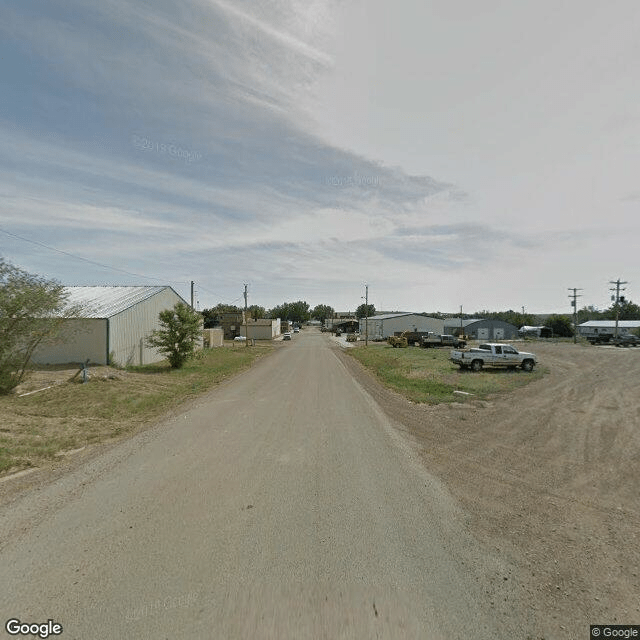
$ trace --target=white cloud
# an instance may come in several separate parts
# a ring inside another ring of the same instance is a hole
[[[99,257],[171,280],[196,278],[211,291],[234,292],[237,283],[249,278],[266,306],[304,295],[305,285],[319,301],[347,309],[366,280],[388,308],[433,308],[535,306],[541,311],[565,308],[564,287],[579,286],[598,300],[610,277],[638,280],[635,241],[638,231],[637,163],[640,117],[637,112],[640,10],[635,2],[504,3],[493,0],[452,5],[406,0],[390,11],[381,0],[191,0],[181,3],[160,0],[152,5],[120,0],[90,5],[83,0],[68,0],[65,12],[52,2],[46,12],[28,11],[19,0],[7,0],[1,10],[0,31],[15,41],[2,71],[4,118],[0,123],[0,218],[8,230],[83,256],[90,245]],[[73,260],[0,237],[14,258],[65,280],[80,277]],[[105,274],[85,268],[83,278]]]

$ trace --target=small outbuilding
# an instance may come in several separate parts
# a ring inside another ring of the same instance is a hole
[[[58,340],[54,343],[40,346],[31,358],[37,364],[55,364],[88,362],[99,365],[114,364],[125,366],[148,364],[165,359],[156,349],[146,345],[146,339],[153,330],[160,327],[158,316],[160,312],[174,307],[177,302],[189,304],[169,286],[79,286],[65,288],[69,305],[80,307],[82,311],[75,317],[64,321]]]
[[[272,340],[281,334],[281,319],[260,318],[262,319],[249,319],[248,323],[243,324],[239,327],[241,336],[247,337],[251,340]]]

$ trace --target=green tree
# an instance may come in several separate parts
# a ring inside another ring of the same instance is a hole
[[[7,394],[21,382],[33,353],[41,343],[54,340],[65,320],[77,314],[78,309],[67,304],[67,296],[62,285],[56,281],[28,273],[0,258],[0,393]]]
[[[375,306],[372,304],[367,305],[364,303],[357,307],[355,314],[358,319],[367,317],[371,317],[375,315]]]
[[[282,320],[289,320],[293,322],[302,323],[308,321],[310,317],[309,304],[304,301],[299,301],[295,302],[285,302],[281,305],[276,306],[269,310],[268,315],[271,318],[279,318]]]
[[[243,310],[236,306],[222,303],[218,303],[217,305],[209,309],[205,309],[201,312],[204,320],[204,327],[208,328],[216,326],[220,324],[220,318],[223,313],[239,313]]]
[[[592,305],[588,305],[590,306],[585,306],[577,311],[577,323],[580,324],[587,321],[593,320],[597,320],[606,319],[605,313],[597,309]]]
[[[544,325],[552,329],[554,337],[573,337],[574,333],[572,316],[568,315],[559,315],[555,314],[550,316],[549,317]]]
[[[159,313],[159,321],[162,328],[154,330],[147,340],[148,346],[157,348],[160,353],[166,356],[172,368],[181,368],[189,358],[195,354],[196,340],[201,334],[201,325],[202,319],[200,314],[194,311],[186,304],[179,302],[171,309],[165,310]]]
[[[248,310],[249,317],[255,320],[266,317],[266,311],[264,307],[256,305],[250,305],[247,310]]]
[[[328,318],[333,318],[335,315],[335,311],[332,307],[327,305],[319,304],[311,311],[311,317],[312,317],[324,324],[324,321]]]
[[[492,312],[487,310],[483,310],[476,313],[471,316],[473,318],[493,319],[501,320],[519,328],[522,326],[536,326],[543,323],[533,314],[528,314],[512,310]]]
[[[631,301],[621,296],[618,303],[614,302],[610,308],[604,314],[607,319],[615,320],[617,313],[619,312],[618,320],[636,320],[640,319],[640,307]]]

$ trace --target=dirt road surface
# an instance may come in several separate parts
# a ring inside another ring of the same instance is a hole
[[[63,476],[6,500],[0,509],[0,617],[28,622],[58,621],[64,639],[121,638],[584,638],[591,622],[640,622],[638,607],[638,389],[640,351],[573,350],[573,345],[548,345],[540,355],[551,374],[505,399],[447,407],[415,406],[384,390],[320,332],[305,331],[240,377],[230,381],[156,427],[83,462]]]
[[[395,416],[397,428],[413,443],[427,471],[439,478],[468,518],[468,533],[517,569],[517,575],[504,577],[511,590],[506,600],[498,593],[490,599],[497,614],[508,616],[514,601],[527,610],[528,623],[514,638],[589,638],[589,624],[640,624],[640,350],[540,341],[524,345],[524,350],[535,352],[548,374],[542,379],[502,397],[480,402],[434,406],[416,405],[381,387],[350,358],[342,358],[355,376],[388,415]],[[499,577],[484,584],[491,594],[496,587]],[[527,375],[522,372],[497,371],[494,375]]]

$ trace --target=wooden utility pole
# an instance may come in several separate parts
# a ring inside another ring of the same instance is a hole
[[[577,294],[577,290],[583,290],[579,288],[569,288],[567,289],[574,292],[567,297],[572,298],[571,305],[573,307],[574,325],[574,344],[578,343],[577,342],[577,297],[582,297],[581,294]]]
[[[609,290],[615,291],[616,317],[615,325],[614,338],[617,339],[618,335],[619,321],[620,309],[619,305],[620,301],[625,302],[624,296],[620,296],[620,291],[624,291],[624,288],[621,289],[621,285],[627,284],[629,282],[619,280],[613,281],[608,282],[617,286]]]
[[[366,284],[365,287],[365,346],[368,346],[368,284]]]
[[[248,286],[245,282],[244,286],[244,290],[245,312],[244,314],[245,318],[245,347],[249,347],[248,321],[248,317],[247,294],[247,288]]]
[[[195,310],[194,303],[194,281],[191,281],[191,309],[194,310]]]

